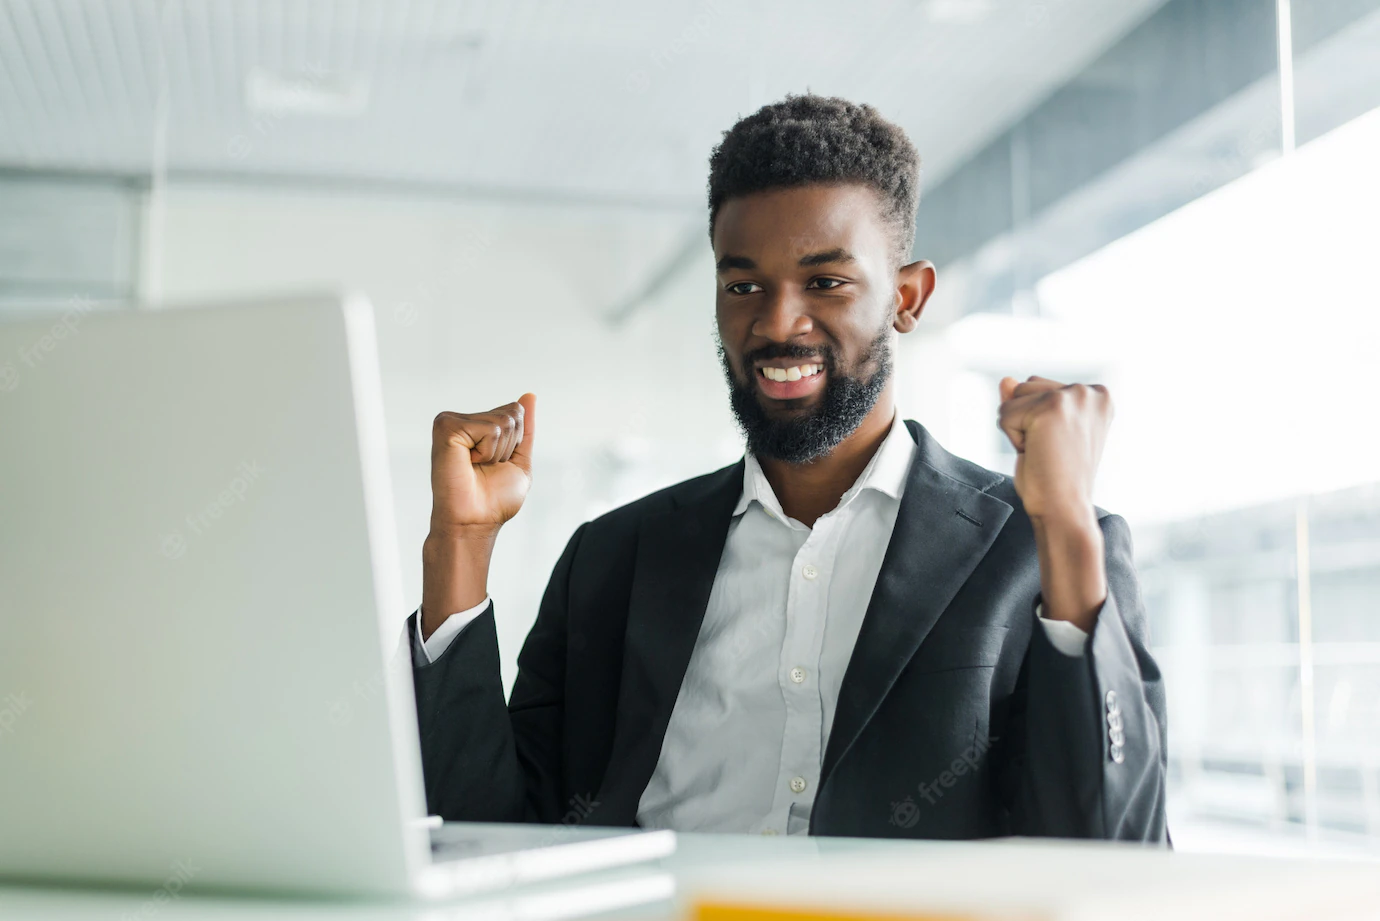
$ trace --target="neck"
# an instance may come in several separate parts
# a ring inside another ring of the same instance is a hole
[[[842,496],[857,480],[885,439],[893,422],[895,412],[892,389],[889,383],[871,411],[857,428],[828,454],[804,464],[791,464],[773,458],[759,457],[758,461],[786,515],[812,528],[818,518],[837,507]]]

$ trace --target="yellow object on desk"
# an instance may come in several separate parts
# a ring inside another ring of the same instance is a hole
[[[1026,914],[997,913],[911,912],[848,911],[836,909],[819,909],[800,906],[771,906],[732,902],[704,901],[692,905],[689,921],[1034,921],[1038,916]]]

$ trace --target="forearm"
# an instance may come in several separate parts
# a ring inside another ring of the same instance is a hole
[[[1007,766],[1019,773],[1018,794],[1012,808],[1015,834],[1163,841],[1165,781],[1164,691],[1159,669],[1147,647],[1145,611],[1135,573],[1129,529],[1121,518],[1109,515],[1097,522],[1104,548],[1102,575],[1106,585],[1105,598],[1097,607],[1084,656],[1070,656],[1055,648],[1043,631],[1034,631],[1022,671],[1026,679],[1012,701],[1013,726],[1006,732],[1020,756]],[[1052,549],[1064,541],[1061,529],[1045,535]],[[1047,574],[1056,576],[1061,568],[1056,564]]]
[[[1068,621],[1088,633],[1092,633],[1099,612],[1107,597],[1107,584],[1104,539],[1093,508],[1089,507],[1064,514],[1032,518],[1040,567],[1043,614],[1047,619]]]
[[[422,636],[425,640],[453,613],[470,609],[481,603],[488,594],[487,578],[497,531],[489,530],[458,534],[433,528],[423,544],[423,592],[420,623]]]

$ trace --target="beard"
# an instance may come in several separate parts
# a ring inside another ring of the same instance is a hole
[[[826,455],[853,433],[874,407],[891,376],[892,359],[889,323],[872,342],[851,374],[839,369],[836,351],[827,345],[819,348],[785,345],[768,346],[743,356],[741,372],[746,383],[735,373],[720,340],[718,352],[730,393],[730,404],[738,425],[746,439],[748,450],[758,457],[768,457],[792,464],[804,464]],[[773,417],[762,405],[755,382],[754,362],[780,358],[810,360],[824,364],[826,376],[824,388],[818,403],[808,410]]]

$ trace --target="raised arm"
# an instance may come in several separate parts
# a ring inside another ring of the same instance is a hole
[[[1056,648],[1045,630],[1034,631],[1018,696],[1012,808],[1013,831],[1022,834],[1167,842],[1165,820],[1165,699],[1160,672],[1148,650],[1144,609],[1135,573],[1129,529],[1119,516],[1098,517],[1090,495],[1113,411],[1105,388],[1033,378],[1019,384],[1009,378],[1002,380],[999,424],[1018,452],[1015,486],[1033,526],[1039,559],[1043,617],[1075,625],[1089,637],[1077,655]]]
[[[520,510],[532,480],[532,450],[535,432],[535,396],[527,393],[520,400],[481,414],[440,413],[434,421],[431,461],[432,508],[430,530],[423,547],[423,595],[420,626],[423,638],[429,638],[451,614],[476,607],[487,595],[487,577],[493,549],[500,528]]]
[[[417,622],[408,626],[424,640],[432,637],[453,615],[472,619],[441,650],[414,649],[414,677],[428,809],[450,820],[518,821],[526,817],[524,772],[517,759],[512,727],[504,700],[492,604],[473,612],[488,596],[487,578],[493,547],[501,526],[518,512],[530,487],[535,397],[527,393],[517,402],[479,414],[440,413],[434,422],[431,467],[433,502],[430,531],[423,548],[423,599]]]

